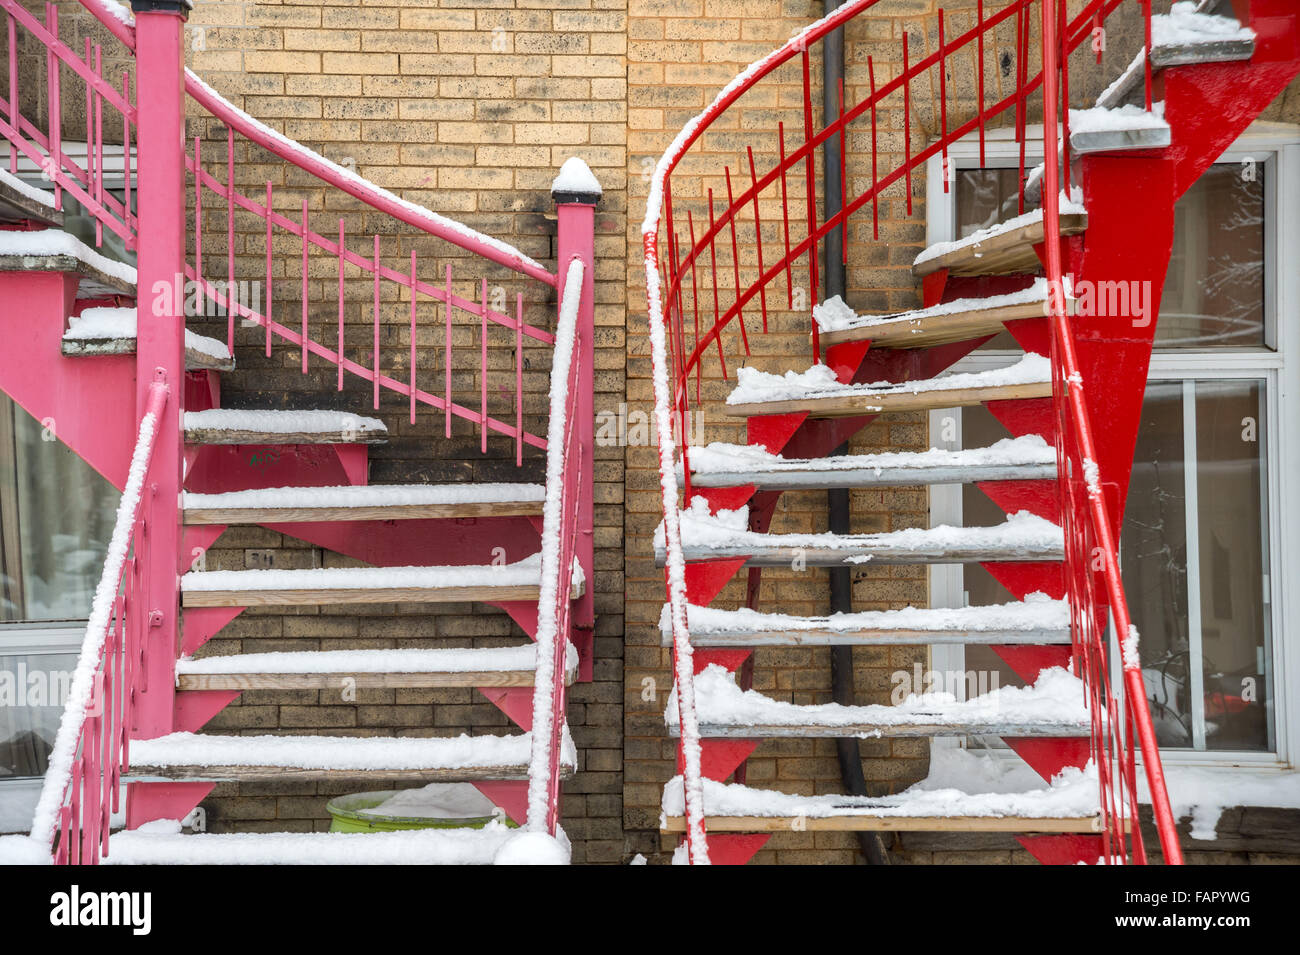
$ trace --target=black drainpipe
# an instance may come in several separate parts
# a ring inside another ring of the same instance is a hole
[[[843,27],[827,35],[823,43],[823,121],[828,124],[838,115],[840,86],[845,74]],[[823,222],[837,214],[843,208],[844,192],[840,163],[840,139],[838,133],[824,143],[824,195]],[[846,287],[841,230],[833,229],[824,238],[824,297],[844,296]],[[838,704],[853,705],[855,701],[852,646],[832,646],[831,651],[832,699]],[[842,782],[847,794],[868,796],[857,738],[836,739]],[[830,569],[830,600],[832,612],[852,612],[852,571],[847,567]],[[849,493],[847,489],[827,490],[829,531],[844,535],[850,532]],[[890,863],[878,834],[861,831],[858,836],[861,851],[870,866]],[[829,15],[842,4],[842,0],[823,0],[825,14]],[[831,453],[838,455],[846,454],[849,446],[845,443]]]

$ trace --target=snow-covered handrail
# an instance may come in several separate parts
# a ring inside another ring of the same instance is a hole
[[[570,261],[563,283],[550,380],[547,451],[536,652],[531,753],[529,772],[527,828],[554,835],[558,825],[560,760],[566,708],[566,659],[570,643],[571,591],[578,527],[578,496],[582,486],[581,455],[576,452],[577,425],[572,398],[582,377],[579,317],[585,270],[583,259],[576,256]]]
[[[95,864],[108,848],[110,813],[117,811],[121,776],[128,764],[128,735],[130,728],[135,674],[141,669],[146,623],[140,616],[149,605],[137,589],[138,581],[129,573],[137,558],[131,555],[133,539],[137,549],[147,533],[143,504],[143,485],[158,438],[156,424],[170,396],[167,384],[158,380],[151,385],[99,583],[96,589],[80,653],[37,803],[30,838],[51,851],[55,863]]]

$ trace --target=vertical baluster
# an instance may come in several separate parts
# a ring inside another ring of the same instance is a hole
[[[487,317],[488,313],[487,290],[487,281],[485,277],[481,282],[480,311],[481,332],[480,337],[480,416],[481,452],[486,454],[487,448],[488,421],[487,404]]]
[[[1062,165],[1063,189],[1067,199],[1071,191],[1071,175],[1069,153],[1070,132],[1069,103],[1069,40],[1067,33],[1067,13],[1065,0],[1059,0],[1057,7],[1058,11],[1058,24],[1057,37],[1059,44],[1058,62],[1061,80],[1061,106],[1060,111],[1062,126]]]
[[[840,179],[843,188],[851,192],[848,188],[846,153],[847,131],[845,121],[845,107],[844,80],[842,76],[838,80],[838,135]],[[849,231],[847,227],[848,217],[842,208],[840,212],[841,250],[841,260],[844,265],[848,265]]]
[[[942,8],[937,10],[938,19],[938,56],[940,99],[941,135],[941,167],[943,171],[943,188],[946,195],[949,191],[949,164],[947,132],[946,87],[946,51],[944,21],[944,12]]]
[[[1018,145],[1018,214],[1023,214],[1025,210],[1025,197],[1024,193],[1025,177],[1027,126],[1027,96],[1025,90],[1028,72],[1029,34],[1032,16],[1031,18],[1026,4],[1021,4],[1017,10],[1017,17],[1016,122],[1016,137]],[[1057,184],[1051,184],[1051,188],[1057,188]]]
[[[979,149],[979,164],[982,168],[985,164],[985,122],[984,111],[985,89],[985,68],[983,0],[977,0],[977,85],[978,105],[977,110]]]
[[[103,118],[102,113],[103,97],[96,88],[94,97],[95,123],[95,134],[94,147],[96,155],[96,168],[99,174],[95,190],[95,198],[101,209],[95,220],[96,230],[96,246],[102,246],[103,238],[103,215],[107,214],[103,165]],[[94,71],[96,79],[102,79],[101,45],[94,44]]]
[[[203,230],[202,207],[202,177],[201,154],[201,140],[200,136],[194,136],[194,234],[195,256],[194,263],[195,283],[200,295],[204,295],[203,289],[202,264],[202,234]]]
[[[718,284],[718,272],[716,262],[716,236],[714,235],[715,223],[713,208],[713,195],[711,187],[707,194],[708,201],[709,219],[710,284],[712,288],[713,300],[713,333],[718,350],[718,354],[723,380],[728,379],[722,342]]]
[[[445,328],[444,363],[444,387],[445,437],[450,439],[452,431],[451,421],[452,417],[452,266],[449,262],[446,267],[445,280],[444,310]]]
[[[787,280],[787,298],[788,308],[793,309],[790,235],[789,234],[789,214],[787,190],[787,171],[783,122],[778,121],[779,166],[781,177],[781,190],[786,276]]]
[[[523,313],[522,294],[517,294],[515,330],[515,384],[516,388],[515,399],[516,457],[516,467],[522,466],[523,428],[522,429],[523,359],[522,353],[523,349]]]
[[[1152,73],[1151,51],[1152,47],[1152,15],[1151,0],[1141,0],[1144,23],[1144,74],[1145,108],[1148,113],[1153,109]]]
[[[272,339],[271,324],[273,303],[272,242],[272,183],[268,179],[266,188],[265,223],[266,221],[265,241],[266,301],[265,314],[262,319],[265,329],[265,355],[270,358],[272,351]]]
[[[416,251],[412,248],[410,258],[411,263],[410,276],[410,342],[409,346],[410,372],[409,418],[411,424],[415,424],[416,416],[416,381],[417,347],[416,342],[417,320],[417,272]]]
[[[122,112],[123,132],[123,168],[124,190],[123,223],[126,227],[128,234],[126,241],[128,248],[135,248],[137,240],[135,219],[131,211],[132,205],[132,172],[131,119],[129,113],[131,90],[130,72],[122,71],[122,99],[128,108]]]
[[[58,174],[62,169],[63,157],[61,145],[62,140],[61,119],[61,62],[51,54],[49,59],[51,80],[49,104],[49,123],[48,156],[51,163],[51,177],[54,187],[55,209],[60,212],[63,208],[63,190]],[[50,35],[57,38],[59,29],[59,12],[56,4],[50,2],[47,7],[46,25]]]
[[[85,167],[86,175],[85,186],[88,196],[93,200],[95,193],[95,176],[93,139],[93,86],[87,81],[85,87]],[[92,42],[88,36],[84,40],[84,63],[88,71],[93,60],[92,53]],[[58,167],[54,166],[54,171],[58,172]]]
[[[910,131],[910,87],[909,42],[908,34],[904,28],[902,43],[904,116],[903,135],[905,158],[905,175],[906,207],[907,215],[911,216],[913,212],[912,203],[912,173]]]
[[[380,300],[380,239],[376,233],[373,243],[373,311],[372,315],[373,337],[372,376],[373,406],[377,411],[380,400],[380,322],[379,318]]]
[[[802,52],[802,84],[804,127],[803,147],[807,150],[805,158],[806,218],[807,235],[809,240],[808,258],[810,283],[809,298],[810,305],[817,302],[819,282],[816,233],[817,229],[815,151],[812,147],[814,135],[810,74],[810,56],[806,47]],[[819,360],[817,324],[812,322],[814,362]]]
[[[18,50],[16,36],[16,23],[11,13],[6,13],[9,63],[8,61],[8,86],[9,90],[8,121],[14,132],[15,140],[20,134],[18,112]],[[14,175],[17,171],[17,147],[15,142],[10,142],[9,172]],[[47,84],[52,87],[54,81],[51,79],[53,54],[47,50]],[[51,115],[49,125],[54,126],[56,119]],[[47,3],[47,17],[50,4]]]
[[[302,240],[301,263],[302,274],[301,279],[301,373],[308,373],[308,348],[309,300],[308,275],[309,233],[308,201],[304,198],[301,205],[301,234]]]
[[[344,337],[345,315],[344,288],[345,234],[345,219],[340,216],[338,232],[338,319],[337,358],[337,391],[343,391],[344,365]]]
[[[740,307],[741,285],[740,279],[738,246],[735,223],[736,213],[731,183],[729,167],[724,166],[724,173],[727,190],[729,223],[733,258],[733,276],[737,310],[737,318],[739,322],[742,341],[746,356],[751,355],[743,315],[743,311]]]
[[[227,127],[227,178],[226,187],[227,215],[227,288],[226,295],[227,317],[227,346],[233,355],[236,306],[235,299],[234,256],[234,129]]]
[[[83,801],[82,790],[83,756],[79,754],[73,765],[69,802],[70,814],[69,851],[68,864],[79,865],[81,861],[81,832],[82,826],[81,809]]]
[[[700,345],[700,334],[698,296],[698,284],[696,263],[697,257],[697,245],[693,223],[693,215],[688,208],[688,226],[691,242],[691,268],[692,298],[694,322],[694,345],[697,349]],[[697,381],[697,403],[700,399],[700,394],[702,375],[702,362],[696,365]],[[684,388],[682,400],[685,400]]]
[[[878,218],[879,204],[878,169],[876,87],[874,77],[874,68],[872,56],[867,59],[869,81],[871,142],[873,239],[879,240]]]
[[[762,327],[765,334],[768,330],[768,317],[766,299],[766,286],[763,256],[759,194],[757,183],[756,170],[752,146],[747,146],[747,153],[753,197],[752,205],[755,221],[755,233],[757,257],[757,265],[760,278],[760,300],[762,316]]]

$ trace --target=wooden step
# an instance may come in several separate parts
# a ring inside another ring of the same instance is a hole
[[[905,349],[921,348],[979,338],[1004,331],[1006,322],[1045,317],[1049,312],[1045,293],[1032,300],[1019,293],[984,299],[965,299],[930,308],[863,319],[851,327],[819,332],[819,343],[826,347],[852,342],[870,342],[872,346]],[[1075,315],[1077,302],[1072,298],[1066,298],[1067,314]]]
[[[177,664],[177,688],[183,690],[299,689],[376,688],[533,687],[537,658],[534,644],[524,646],[477,649],[396,649],[258,653],[179,660]],[[571,684],[578,663],[574,652],[566,676],[566,684]]]
[[[1010,516],[1004,524],[986,528],[956,528],[948,526],[860,535],[760,533],[727,526],[685,511],[680,522],[683,557],[688,562],[744,558],[747,567],[858,567],[868,564],[906,564],[1053,561],[1064,560],[1064,539],[1059,527],[1025,512]],[[656,563],[662,567],[665,553],[661,541],[656,541]]]
[[[495,822],[482,829],[436,829],[342,833],[331,832],[277,833],[164,833],[133,830],[112,834],[105,865],[318,865],[339,866],[362,865],[491,865],[496,855],[519,831]]]
[[[537,601],[540,589],[540,555],[511,564],[432,567],[391,567],[331,568],[292,570],[191,571],[181,578],[182,607],[310,606],[328,604],[419,603]],[[575,575],[571,597],[576,600],[583,591],[584,581]]]
[[[1041,210],[1037,210],[955,242],[944,244],[946,250],[930,257],[918,260],[912,267],[913,274],[919,278],[945,268],[954,276],[999,275],[1039,272],[1041,264],[1033,248],[1044,241],[1044,230]],[[1087,225],[1087,214],[1080,212],[1062,212],[1059,218],[1061,235],[1068,236],[1084,233]]]
[[[133,267],[109,258],[87,246],[71,234],[58,229],[26,232],[0,231],[0,272],[56,272],[79,275],[77,299],[106,298],[114,296],[136,296],[136,272]]]
[[[790,459],[768,453],[759,447],[718,444],[689,449],[689,457],[692,468],[692,487],[733,487],[751,485],[761,491],[888,487],[1006,481],[1056,479],[1055,450],[1038,436],[1025,436],[1018,439],[1005,439],[990,447],[950,451],[935,449],[924,452],[896,452],[809,459]]]
[[[705,825],[708,832],[754,833],[803,831],[866,832],[912,832],[945,831],[1000,833],[1099,833],[1105,831],[1101,814],[1067,817],[987,816],[935,816],[873,815],[858,813],[814,817],[800,816],[722,816],[705,813]],[[685,816],[665,816],[661,832],[668,834],[685,833]]]
[[[157,739],[132,741],[129,781],[154,779],[176,781],[264,781],[274,779],[292,779],[300,781],[330,781],[361,778],[373,783],[407,781],[436,782],[527,779],[531,745],[530,734],[446,738],[293,736],[225,736],[177,732]],[[567,732],[561,768],[565,777],[572,775],[576,759]]]
[[[736,684],[734,674],[713,663],[694,677],[695,707],[701,738],[724,739],[805,738],[905,738],[982,736],[1053,738],[1087,737],[1090,725],[1082,682],[1062,668],[1044,669],[1033,686],[995,688],[959,702],[953,696],[967,687],[918,686],[897,705],[797,704],[771,698],[755,690],[743,690]],[[675,692],[667,706],[666,721],[671,736],[680,736]],[[953,680],[965,679],[963,674],[953,674]]]
[[[188,525],[221,525],[380,520],[479,518],[542,515],[545,490],[541,484],[457,484],[453,485],[369,485],[259,489],[217,494],[183,494],[184,522]]]
[[[1035,595],[1025,600],[992,607],[930,608],[838,614],[825,617],[801,617],[775,613],[688,606],[688,627],[691,645],[698,648],[782,646],[1005,645],[1068,645],[1071,641],[1067,603]],[[662,646],[671,646],[673,638],[669,615],[665,610],[660,621]]]
[[[42,223],[60,230],[63,226],[63,213],[54,209],[54,193],[28,186],[15,178],[5,169],[0,169],[0,223],[15,224],[29,222]]]
[[[211,409],[197,412],[184,412],[184,426],[186,444],[197,445],[381,444],[387,440],[387,427],[378,419],[340,411],[312,410],[307,411]]]
[[[61,343],[61,353],[67,357],[90,357],[114,355],[133,355],[137,351],[136,306],[122,307],[98,307],[85,309],[80,316],[71,317]],[[224,343],[185,329],[185,362],[188,370],[232,371],[235,366],[234,359]]]
[[[1052,394],[1051,370],[1046,358],[1027,353],[1019,362],[1006,368],[976,373],[960,373],[907,382],[846,385],[825,380],[829,373],[818,371],[819,365],[791,379],[741,369],[738,385],[728,397],[724,410],[726,415],[736,417],[776,414],[803,413],[818,419],[859,416],[895,412],[907,412],[976,405],[992,401],[1050,398]]]

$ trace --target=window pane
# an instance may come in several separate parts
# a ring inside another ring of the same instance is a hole
[[[1267,750],[1272,748],[1268,609],[1263,588],[1268,573],[1263,460],[1263,385],[1250,379],[1148,383],[1121,541],[1123,574],[1133,620],[1141,633],[1144,678],[1161,745],[1213,750]],[[1189,577],[1189,563],[1199,572]]]
[[[77,654],[0,655],[0,778],[43,776],[63,711]]]
[[[119,494],[111,485],[48,430],[9,399],[0,394],[0,622],[68,620],[86,619],[107,551]]]
[[[1173,247],[1165,282],[1155,341],[1158,347],[1259,347],[1265,344],[1264,326],[1265,238],[1264,227],[1265,165],[1225,163],[1212,166],[1176,203]]]

